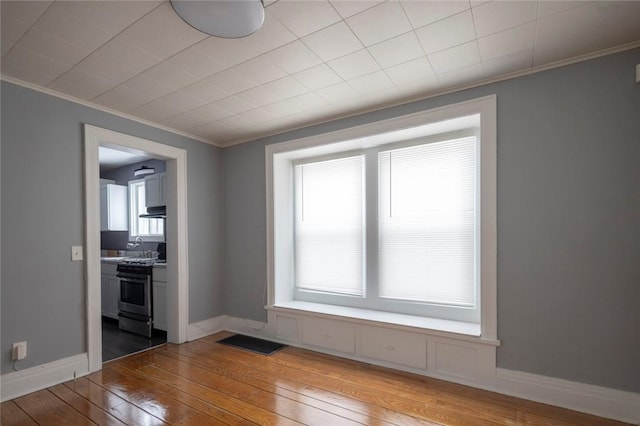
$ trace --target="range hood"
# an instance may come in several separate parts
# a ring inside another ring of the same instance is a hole
[[[145,214],[140,214],[139,217],[142,218],[157,218],[166,219],[166,206],[157,206],[155,207],[148,207],[147,209],[147,213]]]

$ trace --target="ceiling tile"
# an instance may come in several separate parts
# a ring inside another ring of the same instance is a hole
[[[90,50],[94,50],[109,40],[113,35],[90,23],[77,18],[67,13],[62,4],[63,2],[54,2],[40,18],[35,24],[34,27],[69,42]]]
[[[303,37],[339,21],[341,18],[327,0],[318,1],[298,1],[294,2],[282,1],[274,3],[269,7],[269,11],[275,18],[289,29],[298,37]]]
[[[203,100],[207,102],[207,103],[211,103],[224,98],[230,95],[230,93],[217,86],[212,84],[208,81],[204,80],[185,87],[181,89],[183,91],[188,94]]]
[[[14,46],[2,59],[1,66],[2,72],[20,79],[44,86],[48,85],[52,81],[57,77],[69,69],[70,65],[63,63],[51,58],[26,49],[21,49]]]
[[[34,28],[32,28],[25,34],[15,46],[17,48],[26,49],[69,65],[74,65],[82,59],[90,54],[89,50],[67,42],[61,39]]]
[[[254,43],[250,42],[248,38],[234,39],[226,39],[215,37],[209,37],[198,44],[198,49],[202,49],[203,54],[206,54],[222,64],[228,68],[234,66],[252,58],[256,57],[262,53],[254,47]]]
[[[336,84],[343,81],[330,67],[325,64],[321,64],[319,65],[294,74],[293,77],[310,90],[314,90]]]
[[[309,35],[301,40],[317,55],[325,61],[335,59],[363,48],[362,44],[347,25],[342,21]]]
[[[484,61],[483,64],[484,73],[487,77],[503,75],[508,73],[530,69],[532,65],[533,57],[533,48],[516,51],[507,55]]]
[[[434,77],[430,79],[417,80],[409,81],[403,84],[396,84],[397,92],[399,97],[407,100],[416,99],[423,97],[429,93],[439,89],[439,83]]]
[[[378,71],[373,73],[358,77],[347,81],[348,84],[361,95],[366,95],[382,90],[390,88],[394,86],[393,82],[389,78],[384,71]]]
[[[265,11],[265,19],[262,28],[257,32],[242,39],[252,48],[261,53],[267,52],[296,40],[296,36],[277,20],[272,15],[268,8]]]
[[[473,18],[470,11],[466,11],[455,15],[451,16],[432,24],[427,25],[416,30],[416,33],[427,55],[433,53],[474,40],[476,37]]]
[[[442,73],[437,75],[441,88],[445,89],[469,83],[486,78],[486,71],[482,63],[477,63],[470,66],[456,69]]]
[[[425,25],[430,24],[445,18],[459,13],[470,8],[469,1],[426,1],[402,0],[401,4],[407,15],[412,25],[416,29]]]
[[[108,59],[100,55],[94,53],[75,65],[73,69],[82,72],[93,75],[118,83],[125,82],[139,73],[139,71],[131,67],[124,61],[116,61]]]
[[[238,115],[234,115],[216,121],[218,125],[219,123],[221,126],[233,129],[243,129],[252,124],[252,123]]]
[[[173,10],[169,2],[165,2],[129,27],[117,36],[117,40],[126,42],[160,58],[165,59],[173,55],[207,37],[205,34],[195,29],[184,22]]]
[[[250,110],[242,112],[236,115],[241,119],[253,124],[260,124],[273,119],[275,117],[271,113],[267,112],[264,108],[255,108]]]
[[[186,70],[190,73],[202,79],[208,77],[228,68],[227,66],[209,54],[213,52],[211,52],[205,42],[199,42],[164,61],[178,68]]]
[[[131,114],[133,114],[152,121],[161,121],[184,111],[185,110],[171,103],[158,99],[131,110]]]
[[[308,92],[308,90],[292,77],[288,76],[279,80],[273,81],[252,89],[240,94],[241,98],[246,101],[257,106],[262,106],[284,99],[302,94]]]
[[[437,84],[434,73],[426,58],[423,57],[410,61],[385,69],[385,71],[394,84],[398,86],[402,86],[417,81],[428,81]]]
[[[177,91],[170,93],[157,100],[171,105],[172,105],[179,110],[174,113],[174,115],[180,112],[195,109],[204,105],[208,103],[202,99],[194,96],[186,92],[181,90],[177,90]]]
[[[480,58],[476,40],[468,43],[429,55],[428,59],[435,73],[439,74],[471,66],[480,62]]]
[[[72,68],[48,85],[49,88],[84,99],[89,100],[115,87],[118,83],[106,78],[88,73]]]
[[[566,58],[580,55],[590,52],[635,41],[640,40],[640,2],[634,1],[627,2],[612,2],[590,3],[542,19],[538,21],[534,59],[534,65],[544,64]]]
[[[55,4],[65,10],[65,13],[71,15],[80,20],[100,29],[113,36],[120,32],[161,4],[161,1],[143,1],[62,1]]]
[[[212,104],[217,107],[232,114],[237,114],[257,108],[256,106],[248,102],[236,95],[218,101]]]
[[[345,21],[365,46],[369,46],[412,30],[411,24],[408,20],[404,11],[398,1],[391,1],[375,6],[349,18]]]
[[[3,0],[0,4],[1,12],[2,16],[10,16],[20,20],[30,26],[50,7],[52,1],[24,1],[20,0],[16,1],[7,1]],[[4,26],[4,21],[1,22]]]
[[[234,67],[229,69],[208,78],[205,81],[224,90],[230,94],[235,94],[254,88],[260,84],[237,70]]]
[[[300,41],[298,40],[274,50],[264,55],[263,59],[267,62],[271,62],[290,74],[292,74],[313,67],[323,62],[307,47]]]
[[[103,45],[91,55],[88,59],[96,55],[103,57],[118,65],[122,65],[124,69],[128,69],[137,74],[152,67],[157,64],[163,59],[159,57],[151,54],[139,48],[126,43],[116,38]]]
[[[503,31],[478,39],[478,44],[480,55],[483,61],[500,57],[524,50],[530,50],[533,48],[536,29],[536,23],[530,23]]]
[[[185,112],[163,121],[165,124],[186,130],[207,124],[220,119],[230,116],[231,114],[213,105],[207,105]]]
[[[390,39],[369,47],[368,50],[374,58],[384,69],[398,64],[424,56],[424,52],[414,32],[409,32],[400,36]]]
[[[481,37],[509,28],[536,20],[538,5],[538,1],[492,1],[481,5],[472,9],[477,36]]]
[[[146,102],[164,96],[174,91],[175,89],[160,82],[144,74],[140,74],[122,84],[130,89],[143,93],[149,98]]]
[[[200,78],[165,61],[147,70],[143,73],[141,75],[151,79],[175,90],[176,90],[200,80]]]
[[[572,0],[567,1],[557,0],[552,1],[540,1],[538,9],[538,19],[558,13],[580,6],[585,5],[585,2],[578,1]]]
[[[127,112],[135,108],[151,101],[155,97],[152,95],[146,94],[140,91],[121,85],[104,93],[96,98],[92,99],[92,101],[109,108]]]
[[[378,71],[380,67],[367,50],[363,49],[340,58],[328,62],[328,64],[339,76],[345,80],[352,79],[373,72]]]
[[[249,60],[232,68],[235,72],[258,84],[263,84],[286,76],[287,74],[284,70],[272,62],[269,57],[265,55],[262,55]]]
[[[26,33],[30,26],[30,25],[22,21],[3,14],[1,17],[0,30],[0,37],[3,46],[2,51],[2,56]]]
[[[338,84],[323,88],[319,89],[314,92],[326,101],[332,104],[338,103],[355,98],[359,97],[358,93],[350,86],[346,83],[338,83]]]
[[[329,2],[334,8],[343,18],[347,18],[361,12],[374,6],[380,3],[385,0],[370,1],[366,0],[333,0]]]
[[[284,100],[269,104],[264,106],[263,109],[273,117],[281,117],[294,114],[300,111],[305,111],[327,105],[327,104],[324,100],[314,93],[306,93],[301,95],[295,96]]]

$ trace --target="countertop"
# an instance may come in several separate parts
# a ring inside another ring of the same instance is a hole
[[[124,261],[134,261],[138,259],[139,258],[131,257],[101,257],[101,262],[107,263],[114,264],[120,263]],[[156,262],[151,265],[155,267],[157,266],[160,267],[166,267],[166,262]]]

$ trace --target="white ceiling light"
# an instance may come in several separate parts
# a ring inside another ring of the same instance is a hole
[[[247,36],[260,29],[264,21],[264,8],[262,0],[171,0],[171,4],[176,13],[188,24],[202,32],[214,36],[225,38],[238,38]]]

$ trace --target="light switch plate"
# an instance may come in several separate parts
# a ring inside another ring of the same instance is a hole
[[[72,246],[71,251],[71,259],[72,261],[79,260],[83,260],[83,246]]]

